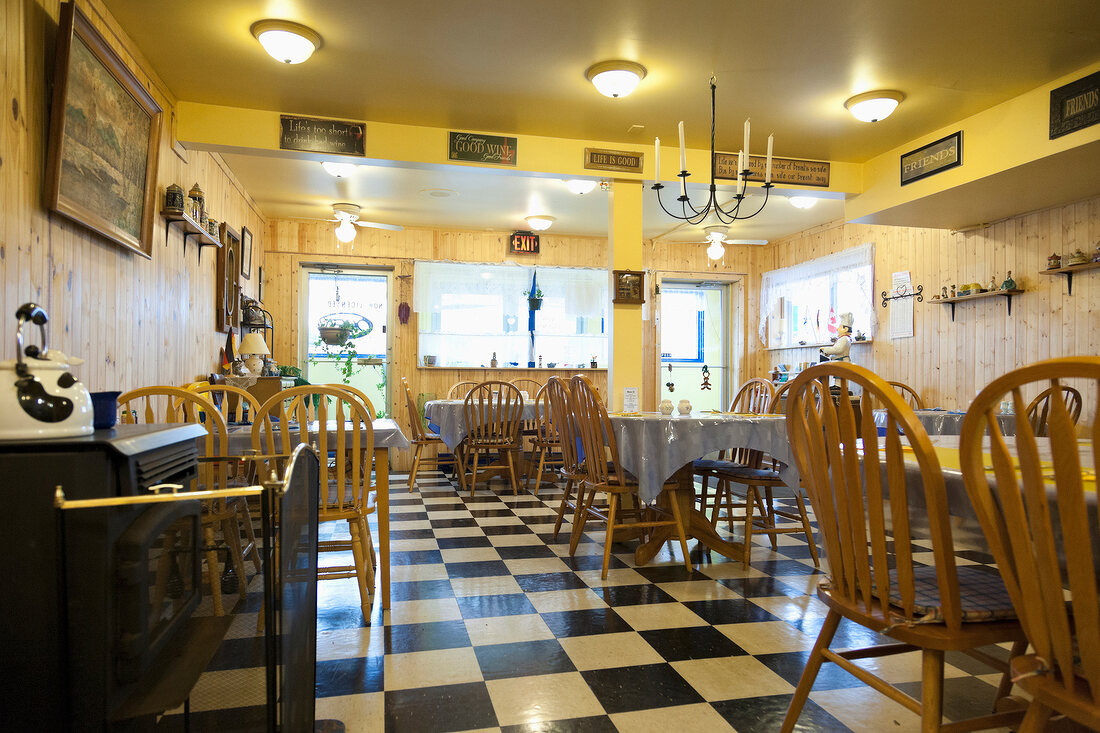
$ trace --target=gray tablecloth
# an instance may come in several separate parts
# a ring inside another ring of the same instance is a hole
[[[959,436],[963,418],[966,413],[963,412],[938,410],[916,410],[915,413],[928,435],[933,436],[939,435],[950,436]],[[1015,414],[999,414],[997,419],[1001,430],[1004,435],[1015,435]],[[885,409],[878,409],[873,412],[876,428],[884,429],[887,421],[887,414]]]
[[[763,451],[781,462],[780,477],[791,489],[799,490],[799,476],[789,449],[784,415],[752,415],[693,413],[687,416],[641,413],[637,415],[611,415],[622,466],[639,478],[639,496],[647,503],[655,500],[665,482],[681,468],[696,459],[718,450],[743,447]]]
[[[437,432],[448,447],[453,451],[462,441],[468,433],[466,422],[463,400],[433,400],[425,403],[425,415],[431,428]],[[524,400],[521,419],[525,421],[534,420],[536,416],[536,409],[534,400]]]
[[[381,418],[373,421],[374,441],[376,447],[383,447],[391,449],[406,450],[410,449],[410,443],[398,424],[393,419]],[[252,448],[251,435],[252,425],[233,425],[228,427],[229,453],[233,455],[239,455],[243,454]],[[327,425],[328,431],[328,440],[330,445],[335,445],[336,440],[335,421],[330,421]],[[308,429],[311,440],[318,435],[318,422],[313,422]],[[283,451],[280,431],[276,430],[274,436],[278,450]],[[296,434],[297,429],[293,428]]]

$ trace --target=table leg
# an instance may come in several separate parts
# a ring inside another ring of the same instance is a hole
[[[389,487],[388,448],[382,447],[375,447],[374,459],[376,478],[376,510],[378,518],[379,547],[378,558],[379,570],[378,574],[381,594],[381,605],[383,610],[390,610],[390,577],[389,554],[390,537],[389,520]]]
[[[733,560],[742,560],[744,543],[728,542],[718,534],[704,513],[694,508],[694,482],[690,465],[686,471],[682,468],[677,477],[680,487],[677,491],[662,491],[657,500],[658,506],[670,511],[672,500],[678,501],[681,515],[686,518],[688,538],[694,538],[707,547]],[[679,538],[674,535],[674,527],[657,527],[650,540],[637,548],[635,554],[635,564],[642,565],[648,563],[659,551],[664,542]]]

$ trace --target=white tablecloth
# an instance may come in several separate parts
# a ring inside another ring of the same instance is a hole
[[[960,434],[964,412],[937,410],[916,410],[915,413],[928,435],[933,436],[939,435],[956,436]],[[997,418],[1003,435],[1015,435],[1015,414],[999,414]],[[885,409],[878,409],[873,412],[876,427],[881,429],[885,428],[887,420],[887,413]]]
[[[372,422],[375,446],[401,450],[408,450],[411,444],[398,425],[394,420],[387,418],[380,418]],[[233,425],[228,427],[229,451],[230,455],[241,455],[252,448],[251,435],[252,425]],[[335,421],[330,421],[327,425],[329,446],[335,445],[336,440]],[[318,422],[313,422],[308,429],[311,440],[318,435]],[[276,428],[273,432],[278,449],[282,452],[280,431]],[[292,426],[292,432],[297,435],[297,428]]]
[[[433,400],[425,403],[425,415],[431,428],[437,432],[448,447],[453,451],[462,441],[468,433],[466,422],[463,400]],[[534,400],[524,400],[521,419],[525,421],[535,420],[536,416],[536,408]]]
[[[639,496],[647,503],[655,500],[665,482],[681,468],[696,459],[718,450],[743,447],[763,451],[783,463],[780,469],[780,478],[792,489],[799,490],[799,476],[789,449],[784,415],[743,415],[715,413],[693,413],[687,416],[641,413],[637,415],[610,415],[622,466],[639,479]]]

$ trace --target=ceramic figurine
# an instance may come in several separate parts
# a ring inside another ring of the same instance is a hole
[[[538,358],[538,368],[542,369],[543,365],[543,358],[541,354],[540,354]]]
[[[677,405],[677,409],[680,415],[684,415],[685,416],[691,414],[692,406],[689,400],[685,399],[681,399]]]
[[[591,358],[590,363],[590,367],[594,369],[597,368],[598,364],[597,363],[597,359],[595,355],[594,354]]]
[[[671,415],[673,411],[674,407],[670,399],[665,399],[660,402],[659,409],[662,415]]]
[[[675,383],[672,380],[673,368],[670,363],[668,366],[669,377],[669,381],[665,383],[665,387],[666,386],[670,393],[674,392]]]
[[[490,368],[497,368],[498,362],[496,352],[493,352],[490,363]]]
[[[1052,253],[1048,258],[1048,262],[1047,269],[1057,269],[1061,267],[1061,256],[1056,253]]]
[[[164,207],[165,211],[176,213],[184,213],[185,197],[182,187],[174,183],[168,186],[165,193],[165,198]]]
[[[1012,290],[1016,289],[1016,283],[1012,277],[1011,270],[1009,270],[1007,274],[1007,278],[1001,285],[1001,290]]]
[[[1082,250],[1076,249],[1068,258],[1066,264],[1072,266],[1087,264],[1089,260]]]
[[[193,218],[200,222],[205,210],[205,199],[204,194],[197,181],[189,191],[188,196],[192,203],[194,213]]]
[[[702,376],[703,378],[700,387],[701,390],[711,390],[711,385],[709,379],[709,369],[707,365],[703,365],[702,370]]]
[[[995,276],[991,276],[990,284],[988,289],[991,291],[994,291],[998,289],[997,282],[996,284]]]
[[[941,287],[942,298],[947,298],[948,296],[948,289],[946,285]]]
[[[1095,263],[1100,263],[1100,243],[1097,243],[1095,254],[1092,256],[1091,261]]]
[[[950,287],[950,297],[953,298],[957,297],[956,294],[956,286],[957,285],[953,284]]]
[[[853,313],[847,312],[840,315],[840,324],[838,328],[838,336],[835,342],[830,346],[821,348],[820,353],[831,361],[850,361],[849,353],[852,337],[851,339],[853,319]]]

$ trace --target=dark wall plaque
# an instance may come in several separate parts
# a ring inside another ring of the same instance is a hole
[[[1061,136],[1090,126],[1100,121],[1100,70],[1088,76],[1051,91],[1050,106],[1049,139],[1054,139]]]
[[[585,148],[584,155],[584,169],[641,173],[644,162],[644,154],[638,152],[609,150],[603,149]]]
[[[469,133],[461,133],[450,131],[449,136],[449,159],[452,160],[513,166],[517,165],[517,138]]]
[[[904,185],[958,166],[962,164],[962,153],[961,130],[901,156],[900,165],[900,184]]]
[[[526,231],[517,231],[510,236],[509,245],[509,250],[511,253],[524,254],[538,254],[540,244],[539,235]]]
[[[772,183],[828,187],[831,169],[830,162],[772,157]],[[737,153],[714,153],[715,177],[719,179],[735,180],[737,176]],[[766,156],[750,155],[748,164],[750,172],[747,180],[751,182],[764,182],[766,167]]]
[[[365,156],[365,123],[284,115],[280,115],[280,149],[332,154]]]

